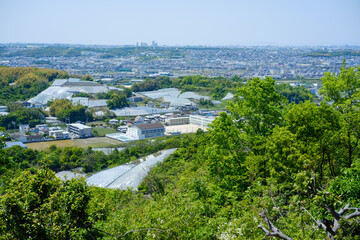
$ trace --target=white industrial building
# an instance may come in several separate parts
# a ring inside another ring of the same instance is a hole
[[[75,138],[80,138],[91,137],[91,127],[89,126],[77,123],[73,123],[75,124],[68,124],[68,131],[71,136]]]

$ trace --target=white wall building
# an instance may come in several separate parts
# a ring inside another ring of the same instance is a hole
[[[55,130],[53,131],[49,131],[49,136],[53,137],[55,139],[63,139],[63,130]]]
[[[92,127],[77,123],[73,123],[75,124],[68,124],[68,132],[73,136],[76,138],[80,138],[91,137],[91,128]]]
[[[6,112],[7,110],[7,106],[0,106],[0,112]]]
[[[190,115],[189,119],[190,123],[191,124],[192,124],[204,127],[208,127],[208,125],[216,118],[213,116],[208,116],[194,115]]]
[[[173,125],[180,125],[189,124],[189,117],[179,117],[177,118],[170,118],[165,120],[166,125],[172,126]]]
[[[164,136],[165,131],[165,127],[160,123],[154,123],[150,124],[145,124],[133,125],[128,128],[127,135],[135,140],[153,137],[157,137]]]
[[[19,131],[22,133],[28,132],[30,129],[29,125],[19,125]]]
[[[116,119],[112,119],[108,121],[110,122],[109,123],[111,126],[115,124],[119,124],[120,122],[120,121]]]

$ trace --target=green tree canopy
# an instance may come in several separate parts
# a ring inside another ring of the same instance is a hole
[[[61,182],[50,169],[42,169],[33,173],[25,170],[20,176],[12,180],[10,186],[0,198],[0,221],[1,219],[0,229],[3,227],[5,238],[12,239],[26,239],[30,238],[41,239],[88,239],[88,235],[91,231],[92,223],[87,212],[90,198],[90,191],[83,179],[75,179]]]
[[[107,100],[107,104],[110,109],[119,108],[121,108],[129,106],[129,104],[125,95],[123,95],[113,94],[110,99]]]

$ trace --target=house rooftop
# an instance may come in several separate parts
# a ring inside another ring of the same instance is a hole
[[[15,141],[17,142],[8,142],[4,144],[6,144],[5,148],[9,148],[13,146],[20,146],[27,149],[27,146],[21,142],[19,141]]]
[[[39,135],[30,135],[25,138],[28,138],[26,139],[30,141],[33,140],[39,140],[43,139],[43,136]]]

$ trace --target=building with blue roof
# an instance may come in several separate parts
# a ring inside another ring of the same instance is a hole
[[[20,146],[26,149],[27,149],[27,146],[23,143],[19,141],[15,141],[17,142],[8,142],[4,143],[6,144],[5,148],[9,148],[15,146]]]

